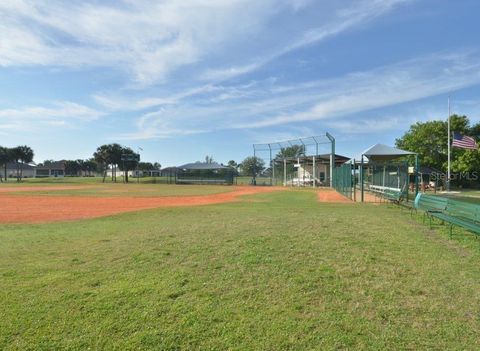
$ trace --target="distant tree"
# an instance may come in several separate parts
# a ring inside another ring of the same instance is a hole
[[[115,143],[109,145],[110,153],[111,154],[112,166],[113,171],[112,174],[112,181],[116,181],[117,168],[121,163],[122,154],[130,152],[134,152],[130,149],[128,148],[125,148],[119,144]],[[126,152],[126,149],[130,150]]]
[[[292,146],[281,148],[279,152],[277,153],[276,158],[280,159],[289,158],[297,158],[303,156],[305,156],[305,146],[303,145],[292,145]]]
[[[55,163],[55,160],[51,159],[47,160],[44,160],[42,164],[41,162],[39,165],[44,166],[49,166],[54,163]]]
[[[6,182],[7,180],[7,164],[14,161],[12,150],[12,149],[5,147],[1,147],[0,145],[0,166],[3,166],[4,170],[4,178]],[[1,176],[0,178],[0,182],[2,180]]]
[[[91,159],[84,160],[82,164],[81,165],[81,169],[85,176],[86,175],[91,176],[93,171],[93,173],[97,172],[98,168],[98,164],[93,158]]]
[[[234,175],[234,176],[238,176],[238,168],[239,166],[236,161],[232,160],[230,160],[229,162],[228,160],[227,167],[229,167],[231,169]]]
[[[435,120],[437,121],[418,122],[410,126],[410,129],[400,138],[396,140],[396,146],[403,149],[417,153],[421,165],[435,168],[446,172],[448,167],[448,122],[445,120]],[[479,171],[480,166],[480,152],[477,150],[467,150],[454,147],[451,150],[451,169],[454,173]],[[477,137],[480,130],[480,123],[470,127],[469,117],[456,115],[451,115],[451,132],[459,132],[463,134]],[[465,180],[456,180],[458,185]]]
[[[71,176],[77,176],[81,168],[81,166],[80,162],[84,163],[83,162],[83,160],[66,160],[64,161],[65,167],[65,174]]]
[[[20,165],[22,163],[27,164],[33,161],[34,152],[31,148],[25,145],[23,146],[18,146],[12,149],[12,157],[16,164],[17,171],[16,173],[17,177],[17,181],[19,182],[23,176],[23,164],[21,168]]]
[[[110,151],[112,149],[107,145],[102,145],[97,148],[97,149],[93,155],[93,157],[96,162],[102,166],[104,172],[103,173],[103,180],[101,181],[105,182],[108,166],[109,165],[113,162],[112,157],[112,155]]]
[[[240,165],[240,168],[243,174],[245,175],[254,177],[262,172],[265,168],[265,162],[261,159],[257,157],[251,156],[253,157],[248,157],[244,159]]]
[[[207,155],[205,158],[205,163],[210,164],[215,162],[213,158],[213,156],[211,156]]]
[[[112,172],[112,181],[116,182],[117,167],[120,167],[120,170],[124,171],[124,169],[134,169],[131,166],[131,161],[124,163],[122,160],[122,154],[135,154],[132,149],[128,148],[116,143],[110,144],[102,145],[98,148],[94,154],[94,158],[97,163],[103,165],[104,169],[104,174],[103,181],[105,181],[107,168],[107,165],[110,165]],[[128,171],[126,174],[128,177]]]
[[[157,162],[156,161],[153,165],[153,169],[158,170],[162,169],[161,168],[161,164]]]
[[[120,170],[124,172],[124,179],[127,184],[129,180],[128,177],[128,171],[136,169],[138,165],[138,161],[124,161],[120,160],[119,166]],[[131,148],[126,147],[122,147],[121,151],[121,155],[125,155],[138,156]]]
[[[137,168],[142,171],[147,171],[155,169],[153,164],[149,162],[139,162]]]
[[[439,120],[434,121],[418,122],[410,126],[410,129],[400,138],[396,140],[396,146],[405,150],[418,153],[420,164],[426,166],[431,167],[445,171],[447,169],[448,129],[447,121]],[[451,115],[451,130],[465,134],[469,133],[469,119],[465,116]],[[463,149],[452,148],[452,159],[456,159],[465,152]]]
[[[476,141],[480,140],[480,123],[477,123],[471,127],[469,131],[469,135],[473,136],[478,140]]]

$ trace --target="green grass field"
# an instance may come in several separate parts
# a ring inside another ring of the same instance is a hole
[[[28,195],[63,196],[78,196],[101,197],[132,197],[185,196],[205,195],[229,192],[236,189],[230,186],[220,186],[204,185],[200,186],[194,185],[153,184],[139,184],[133,183],[129,184],[115,183],[69,183],[64,185],[75,185],[77,188],[58,190],[55,189],[56,185],[48,184],[49,189],[37,187],[39,189],[34,189],[25,191],[9,192],[9,195],[23,196]],[[25,186],[30,186],[30,184],[22,184]]]
[[[0,230],[0,350],[81,350],[85,349],[122,350],[254,350],[403,349],[480,349],[480,242],[471,235],[457,230],[453,240],[449,240],[446,229],[439,225],[433,230],[422,224],[420,216],[411,218],[409,211],[390,205],[319,204],[313,191],[304,190],[271,193],[245,197],[241,202],[200,207],[150,210],[82,221],[36,225],[1,225]]]

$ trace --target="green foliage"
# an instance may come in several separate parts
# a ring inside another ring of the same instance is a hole
[[[252,156],[244,159],[241,164],[240,167],[243,175],[252,176],[252,177],[256,176],[261,173],[262,173],[265,168],[265,162],[261,159],[257,157]]]
[[[99,146],[94,154],[94,159],[97,163],[101,165],[104,170],[104,182],[106,177],[107,165],[110,165],[112,170],[112,181],[116,181],[116,170],[118,166],[121,170],[125,172],[125,179],[128,183],[128,171],[136,168],[138,161],[122,161],[122,155],[137,155],[131,148],[122,146],[122,145],[116,143]]]
[[[291,158],[295,158],[300,157],[305,155],[305,146],[301,145],[293,145],[285,148],[281,148],[281,150],[277,153],[276,158],[278,159]]]
[[[27,164],[33,162],[34,152],[29,146],[24,145],[22,146],[18,146],[10,149],[6,152],[8,153],[11,161],[15,161],[17,165],[17,181],[21,181],[23,174],[23,167],[20,167],[20,163],[25,163]]]
[[[141,171],[147,171],[155,169],[153,164],[149,162],[139,162],[137,166],[137,168]]]
[[[4,178],[6,182],[7,180],[7,163],[15,161],[13,151],[11,148],[3,147],[0,146],[0,167],[4,167]],[[1,177],[0,181],[2,181]]]
[[[441,170],[446,171],[447,167],[448,131],[448,126],[447,121],[429,121],[427,122],[418,122],[410,127],[410,129],[400,138],[396,140],[396,146],[403,149],[414,152],[419,153],[419,160],[421,165],[432,167]],[[480,154],[478,150],[471,151],[457,148],[452,148],[452,170],[455,172],[467,172],[478,171],[480,162]],[[451,115],[451,131],[459,132],[463,134],[476,136],[480,131],[480,124],[470,127],[469,119],[465,116]]]

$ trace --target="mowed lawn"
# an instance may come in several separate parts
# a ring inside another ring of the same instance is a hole
[[[21,183],[21,185],[8,185],[7,188],[16,188],[27,187],[30,189],[20,191],[8,192],[8,195],[27,196],[25,195],[68,196],[108,197],[169,197],[206,195],[230,192],[239,189],[235,186],[195,185],[152,184],[141,184],[131,183],[127,184],[119,183],[83,183],[65,184],[37,183],[33,186],[29,183]],[[68,189],[62,189],[62,186],[72,186]],[[3,185],[0,185],[0,195],[1,191]]]
[[[151,210],[83,221],[37,225],[1,225],[0,230],[0,349],[39,350],[71,349],[136,350],[235,350],[422,349],[480,349],[480,242],[463,233],[451,241],[442,226],[431,231],[407,211],[389,205],[319,204],[314,192],[293,190],[246,197],[240,202],[212,206]]]

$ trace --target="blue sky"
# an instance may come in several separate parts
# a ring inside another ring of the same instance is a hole
[[[142,160],[159,162],[165,166],[183,164],[212,155],[218,162],[239,161],[252,154],[252,144],[322,134],[327,131],[336,137],[338,153],[353,157],[377,141],[391,145],[413,122],[447,118],[447,96],[452,95],[452,112],[468,115],[473,122],[480,122],[480,21],[480,3],[475,0],[450,1],[446,0],[334,0],[180,0],[150,1],[144,0],[104,1],[8,0],[0,4],[0,146],[27,144],[35,150],[35,160],[89,158],[100,144],[117,142],[135,149],[142,147]]]

